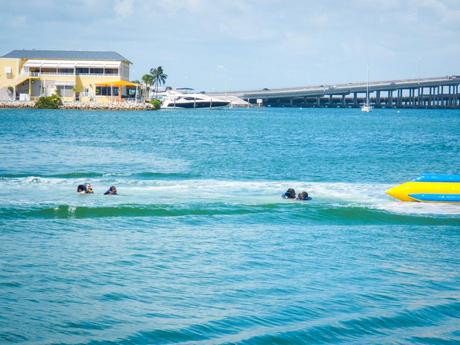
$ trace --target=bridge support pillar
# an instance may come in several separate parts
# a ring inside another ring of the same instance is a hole
[[[451,85],[450,85],[446,88],[448,89],[447,92],[447,107],[451,107],[451,95],[452,97]]]
[[[446,94],[444,88],[444,86],[441,86],[441,91],[442,103],[442,107],[445,108],[446,108],[447,104],[447,99]]]
[[[423,89],[424,88],[420,87],[418,89],[418,99],[417,104],[418,102],[418,106],[420,109],[423,105],[422,100]]]
[[[455,85],[452,85],[452,89],[451,102],[452,107],[456,107],[455,99],[456,95],[455,89]]]
[[[456,85],[455,88],[455,104],[460,107],[460,97],[459,99],[460,94],[458,92],[458,86],[460,85]]]
[[[441,87],[439,86],[437,86],[437,106],[440,107],[442,106],[442,100],[441,91]]]
[[[458,101],[459,94],[458,93],[458,89],[459,85],[455,85],[454,96],[454,101],[455,107],[459,106]]]
[[[421,108],[422,106],[422,98],[421,96],[422,92],[420,88],[420,85],[417,89],[417,108]]]
[[[441,106],[441,91],[439,86],[437,86],[436,89],[436,96],[437,100],[436,104],[438,108],[439,107]]]
[[[433,88],[429,87],[429,93],[427,99],[427,103],[429,109],[431,106],[432,93],[432,89]]]

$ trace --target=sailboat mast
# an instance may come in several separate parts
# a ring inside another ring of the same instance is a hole
[[[367,64],[367,79],[366,96],[366,104],[369,105],[369,67]]]

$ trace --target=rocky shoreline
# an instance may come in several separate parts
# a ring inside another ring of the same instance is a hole
[[[155,110],[153,105],[149,103],[120,102],[104,103],[97,103],[93,102],[89,103],[77,102],[66,102],[58,109],[67,109],[90,110]],[[5,108],[9,108],[11,109],[16,108],[20,109],[35,108],[35,102],[13,101],[9,101],[7,102],[0,102],[0,109]]]

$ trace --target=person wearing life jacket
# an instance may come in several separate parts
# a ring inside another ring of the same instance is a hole
[[[296,197],[296,193],[294,189],[292,188],[290,188],[281,196],[285,199],[295,199]]]
[[[94,193],[94,192],[91,185],[88,183],[86,184],[84,184],[78,185],[77,190],[78,193],[83,194],[90,194]]]
[[[92,187],[91,184],[87,183],[89,184],[86,184],[86,193],[89,194],[93,194],[94,192]]]
[[[104,194],[105,195],[117,195],[117,190],[115,186],[111,186]]]

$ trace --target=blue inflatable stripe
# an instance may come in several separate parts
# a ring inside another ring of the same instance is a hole
[[[460,202],[460,194],[409,194],[410,197],[417,200],[422,201],[444,202]]]
[[[437,174],[436,174],[425,174],[421,176],[413,180],[416,182],[460,182],[460,175]]]

